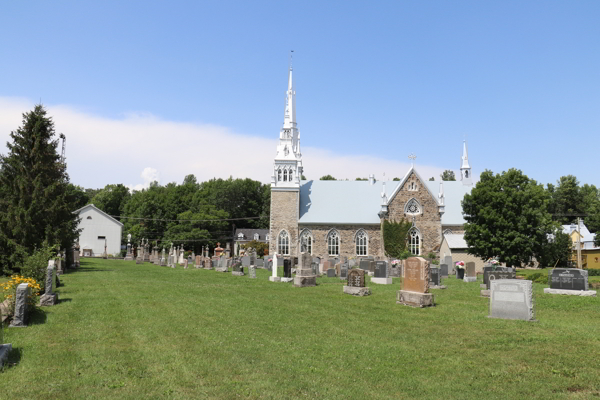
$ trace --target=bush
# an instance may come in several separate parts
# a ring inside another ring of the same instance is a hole
[[[600,276],[600,269],[588,269],[588,276]]]
[[[527,277],[527,279],[532,281],[532,282],[544,284],[548,284],[548,274],[543,272],[535,272]]]
[[[410,257],[410,252],[406,249],[407,237],[408,231],[413,227],[411,223],[403,219],[402,221],[396,222],[385,220],[383,224],[383,232],[384,248],[386,255],[393,258],[404,259]],[[404,257],[408,252],[409,256]]]
[[[50,246],[45,245],[41,248],[35,250],[33,254],[24,258],[24,260],[20,266],[21,275],[26,278],[31,278],[40,283],[42,287],[41,289],[44,290],[46,272],[49,260],[55,258],[58,252],[58,245]]]

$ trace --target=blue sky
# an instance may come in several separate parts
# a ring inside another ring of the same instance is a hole
[[[109,183],[124,183],[136,188],[157,177],[163,184],[193,173],[200,179],[234,176],[269,181],[276,140],[282,123],[289,53],[293,49],[298,122],[302,137],[305,173],[310,180],[329,173],[339,178],[405,175],[409,153],[417,154],[416,166],[424,177],[437,176],[443,169],[459,170],[463,137],[468,137],[470,163],[476,175],[488,168],[497,173],[515,166],[542,183],[554,182],[562,175],[575,174],[581,182],[600,186],[597,161],[600,141],[600,1],[346,2],[151,2],[51,2],[5,2],[0,7],[0,143],[20,124],[20,115],[41,99],[55,119],[57,131],[67,134],[67,159],[72,182],[87,187],[102,187]]]

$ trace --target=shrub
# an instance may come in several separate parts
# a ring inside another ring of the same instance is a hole
[[[588,276],[600,276],[600,269],[588,269]]]
[[[527,277],[527,279],[532,281],[532,282],[544,284],[548,284],[548,274],[543,272],[535,272]]]
[[[409,251],[406,250],[407,236],[408,232],[412,226],[411,223],[403,219],[402,221],[396,222],[384,220],[383,227],[384,252],[390,257],[394,258],[405,259],[411,256]]]
[[[27,278],[32,278],[36,281],[41,283],[43,291],[44,289],[45,279],[49,260],[55,258],[58,252],[58,245],[50,246],[44,245],[41,249],[36,249],[32,255],[25,257],[20,267],[21,275]]]
[[[30,290],[30,294],[28,297],[28,304],[32,307],[36,305],[37,301],[37,297],[41,291],[41,286],[35,279],[17,275],[12,275],[10,280],[1,284],[2,294],[2,302],[9,300],[8,309],[9,315],[14,315],[15,300],[16,294],[16,290],[19,284],[24,283],[29,283]]]

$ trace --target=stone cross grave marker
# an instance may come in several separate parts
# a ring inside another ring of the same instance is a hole
[[[433,294],[429,293],[430,269],[430,263],[422,257],[412,257],[405,260],[404,265],[404,270],[403,289],[397,292],[397,304],[402,304],[415,307],[425,307],[434,305],[434,299]]]
[[[516,319],[530,321],[535,321],[532,281],[524,280],[511,279],[509,280],[491,280],[490,287],[491,288],[489,317],[493,318],[510,319]]]

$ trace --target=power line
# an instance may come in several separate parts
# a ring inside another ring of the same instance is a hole
[[[151,218],[133,217],[110,215],[111,217],[116,218],[131,219],[136,220],[155,221],[178,222],[213,222],[228,221],[245,220],[265,218],[268,216],[262,215],[264,216],[248,217],[237,218],[217,219],[167,219]]]

